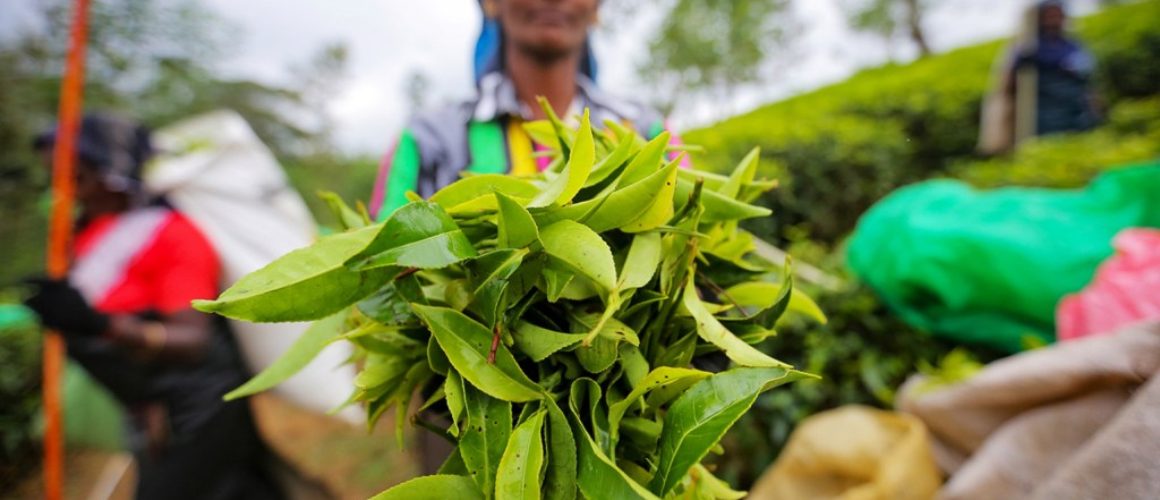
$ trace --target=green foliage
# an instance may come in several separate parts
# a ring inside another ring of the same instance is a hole
[[[85,109],[124,112],[155,128],[210,110],[226,108],[238,111],[281,159],[289,160],[288,169],[299,187],[332,189],[346,195],[365,196],[374,166],[339,165],[330,148],[328,123],[322,100],[331,98],[345,63],[345,49],[340,45],[325,46],[294,74],[306,76],[284,88],[253,81],[222,78],[214,65],[230,44],[238,42],[229,36],[236,30],[197,0],[105,0],[91,4],[84,96]],[[47,171],[31,147],[34,136],[54,123],[69,30],[72,2],[61,0],[35,1],[36,17],[45,29],[27,31],[0,39],[0,237],[1,285],[34,273],[42,267],[46,223],[37,203],[47,186]]]
[[[314,323],[274,362],[259,374],[238,388],[225,395],[226,400],[238,399],[243,394],[251,394],[260,392],[270,389],[283,382],[302,369],[328,345],[332,342],[338,340],[337,336],[340,330],[342,317],[339,313]]]
[[[798,422],[811,415],[843,405],[857,404],[888,409],[893,408],[895,390],[918,368],[937,364],[957,348],[954,344],[914,329],[892,315],[870,290],[859,287],[843,291],[818,293],[818,305],[826,311],[830,322],[824,325],[791,317],[778,325],[777,335],[761,345],[762,350],[813,373],[820,375],[819,379],[798,382],[781,391],[770,392],[759,397],[751,412],[743,417],[722,443],[731,453],[715,458],[718,476],[739,487],[747,487],[775,460]],[[962,356],[972,355],[984,362],[999,358],[999,353],[978,349],[958,348]]]
[[[639,73],[645,80],[655,84],[668,84],[679,90],[698,90],[736,87],[740,84],[758,81],[761,66],[773,49],[788,40],[788,31],[785,16],[789,2],[785,0],[677,0],[665,16],[657,32],[649,43],[649,58],[641,67]],[[662,107],[671,108],[676,102],[662,103]]]
[[[41,336],[34,318],[20,306],[0,305],[0,491],[4,491],[33,468],[36,460],[37,440],[34,424],[40,405],[40,372]]]
[[[768,231],[783,236],[789,226],[803,225],[813,237],[832,242],[850,230],[859,213],[898,186],[921,179],[945,168],[944,158],[971,154],[976,140],[971,124],[977,123],[979,106],[991,64],[1000,44],[991,44],[927,58],[907,66],[889,66],[864,72],[843,83],[777,103],[685,135],[686,140],[714,153],[696,159],[710,165],[718,164],[723,156],[740,156],[752,144],[760,144],[764,168],[763,175],[783,179],[781,188],[770,193],[763,201],[779,214]]]
[[[402,483],[391,489],[373,497],[372,500],[438,500],[453,499],[472,500],[484,498],[474,486],[470,479],[463,476],[451,475],[433,475],[416,478]]]
[[[711,153],[695,158],[707,165],[720,165],[723,158],[736,158],[756,144],[762,148],[763,175],[784,180],[782,188],[767,194],[763,202],[779,215],[750,226],[760,236],[785,242],[795,227],[824,242],[833,243],[850,231],[858,218],[871,204],[901,185],[941,175],[973,158],[978,131],[980,102],[990,83],[991,67],[1004,44],[993,42],[930,57],[904,66],[891,65],[865,71],[844,82],[776,103],[684,135],[687,141],[704,146]],[[1154,96],[1160,93],[1160,78],[1153,74],[1160,65],[1160,44],[1150,19],[1160,18],[1160,1],[1153,0],[1108,8],[1078,23],[1078,33],[1089,45],[1100,65],[1097,82],[1112,106],[1112,124],[1101,134],[1072,142],[1073,138],[1046,139],[1041,142],[1074,165],[1077,159],[1092,158],[1091,166],[1102,160],[1148,159],[1153,153],[1147,134],[1122,143],[1118,115],[1139,113],[1119,110],[1121,106],[1138,107],[1124,99]],[[1125,120],[1145,128],[1147,120]]]
[[[857,30],[874,33],[889,40],[905,29],[922,56],[928,56],[931,52],[925,38],[922,22],[932,0],[863,0],[851,2],[844,6],[848,11],[847,16],[851,26]]]
[[[983,369],[983,365],[972,356],[970,352],[962,348],[956,348],[943,357],[938,366],[934,366],[924,360],[919,363],[918,370],[925,378],[920,385],[915,387],[915,394],[920,395],[960,383],[972,377]]]
[[[1160,94],[1160,65],[1156,62],[1160,54],[1160,31],[1156,30],[1154,21],[1160,14],[1160,2],[1149,0],[1108,8],[1106,12],[1083,19],[1080,26],[1080,33],[1097,59],[1097,81],[1103,96],[1113,102],[1128,98],[1144,98]]]
[[[956,163],[948,170],[951,176],[983,188],[1013,185],[1058,188],[1080,188],[1102,171],[1141,160],[1160,156],[1160,96],[1147,99],[1123,101],[1113,109],[1105,126],[1089,132],[1042,137],[1023,145],[1011,156]]]
[[[788,264],[780,268],[754,255],[752,235],[736,228],[738,220],[768,213],[746,204],[774,184],[756,180],[756,153],[747,157],[728,178],[702,177],[691,171],[678,178],[677,163],[664,161],[662,147],[620,130],[593,132],[586,113],[576,131],[551,123],[557,167],[530,181],[478,175],[452,184],[425,201],[416,200],[398,209],[383,223],[362,227],[350,208],[336,207],[351,229],[294,252],[243,279],[213,302],[199,302],[196,307],[240,319],[267,321],[319,319],[343,309],[348,312],[319,321],[285,356],[231,396],[245,396],[286,378],[329,341],[339,338],[352,342],[361,365],[351,401],[365,404],[370,424],[393,406],[402,426],[413,394],[423,388],[427,401],[413,418],[457,445],[441,475],[402,484],[382,498],[427,492],[463,492],[490,498],[650,498],[684,495],[699,498],[736,498],[738,494],[698,465],[765,390],[809,376],[753,348],[786,311],[818,309],[800,292],[795,308]],[[734,365],[718,374],[693,368],[694,359],[714,353]],[[429,412],[442,412],[452,424],[445,431],[426,421]],[[770,301],[737,287],[748,284],[773,293]],[[732,286],[746,301],[733,302],[721,285]],[[780,283],[763,289],[759,284],[781,276]]]

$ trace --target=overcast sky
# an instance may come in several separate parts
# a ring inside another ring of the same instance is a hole
[[[229,74],[277,83],[289,77],[289,67],[305,59],[324,43],[343,40],[349,48],[349,75],[331,106],[340,145],[349,152],[379,154],[387,148],[408,114],[405,81],[413,70],[424,72],[433,84],[428,94],[437,102],[471,95],[470,56],[480,21],[476,0],[204,0],[210,7],[239,26],[238,45],[220,65]],[[798,48],[778,67],[767,83],[735,93],[727,98],[704,98],[683,105],[673,120],[678,129],[704,124],[732,113],[842,79],[859,68],[883,63],[890,54],[884,42],[850,32],[838,8],[842,0],[794,0],[795,15],[805,23]],[[937,51],[1008,35],[1015,25],[1018,11],[1028,0],[941,0],[925,24],[932,47]],[[600,65],[600,83],[620,94],[646,101],[648,89],[636,78],[635,67],[646,57],[647,38],[658,21],[657,2],[643,2],[638,16],[612,33],[597,29],[594,43]],[[0,25],[0,36],[17,31],[28,18],[18,4],[37,0],[0,0]],[[1090,11],[1096,0],[1071,0],[1074,11]],[[895,51],[895,57],[910,57],[900,42]]]

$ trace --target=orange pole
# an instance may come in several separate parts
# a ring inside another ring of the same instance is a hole
[[[53,197],[48,239],[47,270],[49,276],[58,279],[66,279],[69,268],[73,227],[73,210],[75,191],[75,151],[83,100],[84,65],[87,35],[88,0],[75,0],[66,65],[60,95],[58,125],[54,150],[52,184]],[[45,498],[49,500],[63,499],[64,451],[61,396],[61,386],[65,352],[64,342],[59,332],[49,331],[45,337],[43,356],[43,400],[46,423],[44,439],[44,464]]]

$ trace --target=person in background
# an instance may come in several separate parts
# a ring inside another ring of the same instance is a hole
[[[532,175],[548,166],[548,157],[534,158],[534,146],[520,124],[545,117],[535,97],[544,96],[558,116],[575,116],[588,107],[594,125],[609,119],[629,125],[648,139],[664,131],[663,115],[647,107],[611,96],[595,85],[596,65],[589,42],[589,31],[596,23],[599,0],[480,0],[484,20],[474,55],[474,74],[478,95],[471,100],[415,116],[406,127],[395,146],[382,163],[370,203],[371,214],[381,220],[407,202],[406,193],[413,190],[425,198],[459,178],[462,172]]]
[[[213,248],[194,225],[160,199],[150,199],[142,190],[141,170],[153,153],[148,130],[132,121],[112,115],[95,114],[83,117],[77,142],[76,197],[79,207],[72,268],[68,280],[29,279],[33,292],[24,304],[38,314],[43,325],[64,334],[69,354],[114,395],[129,415],[130,445],[137,461],[137,499],[262,499],[282,497],[264,469],[266,450],[256,431],[247,401],[222,402],[223,395],[249,378],[224,322],[190,308],[193,299],[211,299],[218,294],[219,263]],[[40,135],[35,145],[49,159],[55,142],[55,131]]]
[[[1042,0],[1029,10],[1025,20],[1025,27],[1002,63],[998,86],[988,99],[984,112],[983,130],[980,139],[980,150],[986,153],[996,153],[1008,150],[1021,141],[1031,137],[1063,132],[1080,131],[1092,128],[1099,120],[1098,98],[1092,88],[1092,77],[1095,67],[1095,60],[1079,41],[1067,34],[1067,10],[1061,0]]]

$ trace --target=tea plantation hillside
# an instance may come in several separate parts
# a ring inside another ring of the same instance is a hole
[[[965,48],[902,65],[889,65],[862,72],[845,81],[760,108],[685,134],[687,142],[703,145],[710,154],[698,158],[707,168],[728,168],[755,144],[761,146],[766,174],[783,179],[783,187],[769,194],[765,200],[775,211],[775,227],[758,229],[767,237],[784,241],[793,225],[805,230],[810,237],[832,243],[847,234],[866,207],[901,185],[936,176],[953,175],[991,186],[1011,181],[1028,184],[1063,186],[1082,184],[1101,168],[1112,164],[1150,158],[1160,153],[1160,78],[1160,32],[1154,24],[1160,17],[1160,1],[1153,0],[1112,7],[1075,22],[1075,30],[1098,60],[1097,88],[1110,107],[1108,123],[1096,131],[1045,140],[1020,152],[1015,158],[984,162],[975,173],[972,165],[982,99],[990,84],[992,64],[1007,44],[1001,40]]]

